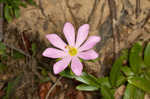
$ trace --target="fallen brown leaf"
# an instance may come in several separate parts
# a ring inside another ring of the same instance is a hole
[[[150,94],[145,94],[144,99],[150,99]]]
[[[79,91],[76,96],[76,99],[85,99],[85,97],[83,93],[84,92],[81,92]]]
[[[0,90],[0,97],[1,99],[3,95],[4,97],[5,93],[3,90]]]
[[[125,89],[125,85],[121,85],[116,91],[114,95],[115,99],[122,99],[122,97],[124,93]]]
[[[49,82],[41,84],[39,88],[40,88],[39,91],[39,93],[40,99],[45,99],[46,95],[52,84]]]

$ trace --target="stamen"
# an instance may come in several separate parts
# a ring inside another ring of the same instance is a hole
[[[70,50],[67,52],[71,55],[69,56],[75,56],[77,53],[78,52],[76,48],[69,46],[64,47]]]

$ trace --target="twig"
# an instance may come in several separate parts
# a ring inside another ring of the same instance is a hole
[[[113,46],[114,53],[114,57],[117,58],[116,53],[117,55],[119,48],[118,50],[118,46],[119,46],[117,41],[118,41],[117,35],[118,37],[117,28],[117,15],[116,8],[116,4],[114,0],[108,0],[109,7],[110,11],[111,22],[112,26],[113,38],[113,42],[114,48]]]
[[[133,6],[129,0],[122,0],[123,4],[123,5],[125,8],[126,9],[133,9]]]
[[[56,86],[58,82],[63,78],[60,76],[55,83],[50,89],[47,94],[45,99],[48,99],[49,96],[52,91]]]
[[[39,0],[39,7],[41,11],[41,13],[42,13],[44,17],[47,17],[44,11],[42,4],[42,0]]]
[[[65,23],[67,21],[67,17],[66,17],[65,12],[66,10],[65,11],[61,2],[61,1],[58,2],[61,8],[61,10],[63,13]],[[65,2],[66,4],[66,1]]]
[[[109,7],[110,13],[110,15],[113,22],[113,18],[114,19],[116,20],[117,18],[116,5],[115,0],[108,0]]]
[[[43,79],[44,79],[37,70],[37,62],[35,58],[33,56],[30,61],[30,66],[31,64],[32,71],[38,78],[42,80]]]
[[[70,14],[72,18],[75,25],[79,25],[77,23],[77,21],[73,13],[69,4],[69,0],[65,0],[66,6],[68,7],[69,11]]]
[[[57,28],[57,24],[51,19],[53,18],[49,18],[49,15],[46,15],[45,11],[44,13],[44,9],[42,5],[42,0],[39,0],[39,5],[38,5],[41,12],[44,17],[48,20]]]
[[[98,24],[98,26],[100,26],[102,22],[104,16],[103,13],[104,15],[104,10],[106,3],[105,1],[102,6],[101,12],[102,14],[100,16],[100,20]],[[98,28],[98,27],[97,26],[97,28]]]
[[[140,13],[140,0],[136,0],[136,17],[137,19]]]
[[[100,0],[95,0],[93,6],[92,10],[89,16],[88,17],[87,23],[89,23],[95,11]]]
[[[23,51],[22,50],[15,47],[7,44],[5,43],[3,43],[4,45],[12,49],[17,51],[26,56],[32,58],[30,57],[32,56],[27,53]]]
[[[150,11],[149,11],[145,19],[144,20],[142,26],[141,24],[141,28],[143,28],[150,18]]]
[[[19,33],[21,36],[21,38],[23,42],[24,47],[26,52],[29,53],[27,45],[25,40],[24,35],[23,33],[19,32]]]

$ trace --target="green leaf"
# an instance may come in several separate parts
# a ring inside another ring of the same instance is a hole
[[[100,60],[100,58],[97,58],[93,60],[88,60],[89,62],[93,62],[94,63]]]
[[[130,84],[128,84],[125,91],[123,99],[136,99],[134,97],[135,95],[136,87]]]
[[[13,53],[12,57],[15,59],[20,59],[25,58],[25,56],[19,52],[14,50]]]
[[[71,78],[71,79],[75,78],[75,74],[74,76],[73,73],[71,73],[70,69],[66,68],[68,69],[66,69],[58,74],[60,74],[60,75],[67,78]]]
[[[84,84],[80,84],[82,85],[78,85],[76,88],[77,90],[84,91],[95,91],[99,89],[98,87],[86,85]]]
[[[150,93],[150,81],[146,80],[148,79],[137,77],[129,77],[128,80],[129,83],[145,91]]]
[[[15,8],[14,11],[15,17],[18,18],[20,17],[20,9],[19,8]]]
[[[36,5],[36,3],[32,0],[27,0],[28,3],[32,5]]]
[[[114,97],[111,91],[111,89],[109,89],[109,88],[105,86],[101,86],[101,91],[100,91],[103,97],[103,99],[114,99]]]
[[[123,99],[144,99],[144,92],[134,86],[130,84],[128,84],[125,91]]]
[[[136,98],[134,99],[144,99],[145,92],[142,90],[138,88],[137,88],[135,96]]]
[[[44,79],[41,79],[40,82],[41,83],[47,82],[51,80],[50,77],[44,77]],[[38,81],[39,83],[39,80]]]
[[[126,76],[133,76],[134,74],[131,69],[127,66],[122,67],[121,69]]]
[[[5,56],[6,54],[6,47],[1,41],[0,43],[0,55]]]
[[[57,62],[63,59],[61,58],[57,58],[55,61]]]
[[[5,65],[1,63],[0,64],[0,73],[5,73],[3,72],[7,69],[6,65]]]
[[[116,82],[119,74],[120,74],[120,70],[123,64],[123,61],[127,59],[128,52],[126,49],[124,52],[123,50],[123,55],[118,58],[113,65],[110,73],[110,81],[112,85],[112,86],[116,86]]]
[[[35,43],[32,43],[32,47],[31,48],[33,56],[37,55],[36,54],[36,52],[37,50],[36,51],[37,48],[37,47]]]
[[[27,7],[26,3],[22,2],[21,1],[20,5],[25,8]]]
[[[99,87],[100,85],[97,81],[97,79],[93,76],[84,72],[83,72],[81,76],[75,76],[75,79],[78,81],[88,85]]]
[[[71,73],[73,72],[69,70],[71,69],[67,69],[58,74],[62,75],[61,76],[73,79],[73,78],[80,82],[81,82],[88,85],[93,86],[99,87],[100,85],[97,81],[97,79],[93,76],[84,72],[83,72],[81,76],[77,76],[73,74],[75,73]]]
[[[131,49],[129,57],[129,62],[132,69],[134,73],[139,73],[139,71],[140,69],[143,64],[142,59],[142,44],[138,42],[139,43],[134,44],[132,48]]]
[[[8,58],[8,56],[6,52],[4,52],[4,53],[1,57],[2,62],[3,61],[6,61]]]
[[[4,15],[6,19],[8,22],[12,21],[11,11],[12,9],[7,3],[4,8]]]
[[[108,77],[102,77],[97,79],[98,83],[102,86],[104,86],[104,85],[108,87],[108,88],[112,88],[112,87],[109,81]]]
[[[22,74],[18,76],[16,76],[18,77],[14,80],[10,82],[8,82],[8,85],[6,89],[6,94],[5,99],[10,99],[11,94],[16,91],[15,90],[16,88],[15,87],[19,84],[20,80],[21,82]]]
[[[148,43],[146,48],[144,52],[144,61],[146,65],[150,67],[150,43]]]
[[[0,0],[1,3],[5,3],[7,1],[5,0]]]
[[[150,70],[149,70],[145,72],[144,71],[144,75],[146,79],[150,81]]]
[[[116,84],[117,88],[118,87],[126,82],[126,78],[120,73],[120,74],[117,79]]]
[[[0,43],[0,50],[6,50],[6,46],[1,42]]]
[[[46,69],[42,68],[41,74],[43,75],[41,76],[47,76],[48,75],[48,71],[47,73]]]

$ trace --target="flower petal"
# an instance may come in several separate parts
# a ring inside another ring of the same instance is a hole
[[[90,36],[86,42],[79,48],[79,51],[83,51],[88,50],[92,48],[97,44],[95,43],[97,43],[102,39],[98,36]]]
[[[63,51],[53,48],[48,48],[41,54],[44,56],[50,58],[62,58],[66,56],[68,54]]]
[[[63,31],[66,38],[69,44],[69,45],[74,46],[75,42],[75,31],[73,25],[71,23],[67,22],[64,26],[64,27]]]
[[[85,60],[90,60],[95,59],[99,56],[98,55],[94,50],[88,50],[90,51],[80,52],[78,55],[79,57]]]
[[[69,64],[71,60],[71,57],[67,56],[69,57],[66,57],[63,59],[55,63],[53,68],[54,72],[54,74],[57,74],[64,70]]]
[[[76,46],[77,48],[84,42],[88,35],[89,29],[89,24],[85,24],[83,25],[79,28],[76,42]]]
[[[72,60],[71,67],[72,71],[76,74],[74,75],[80,76],[82,74],[83,66],[79,59],[80,58],[74,57]]]
[[[49,40],[52,45],[58,48],[65,50],[65,46],[67,46],[64,42],[58,35],[54,34],[50,34],[46,35],[46,36],[48,40]]]

